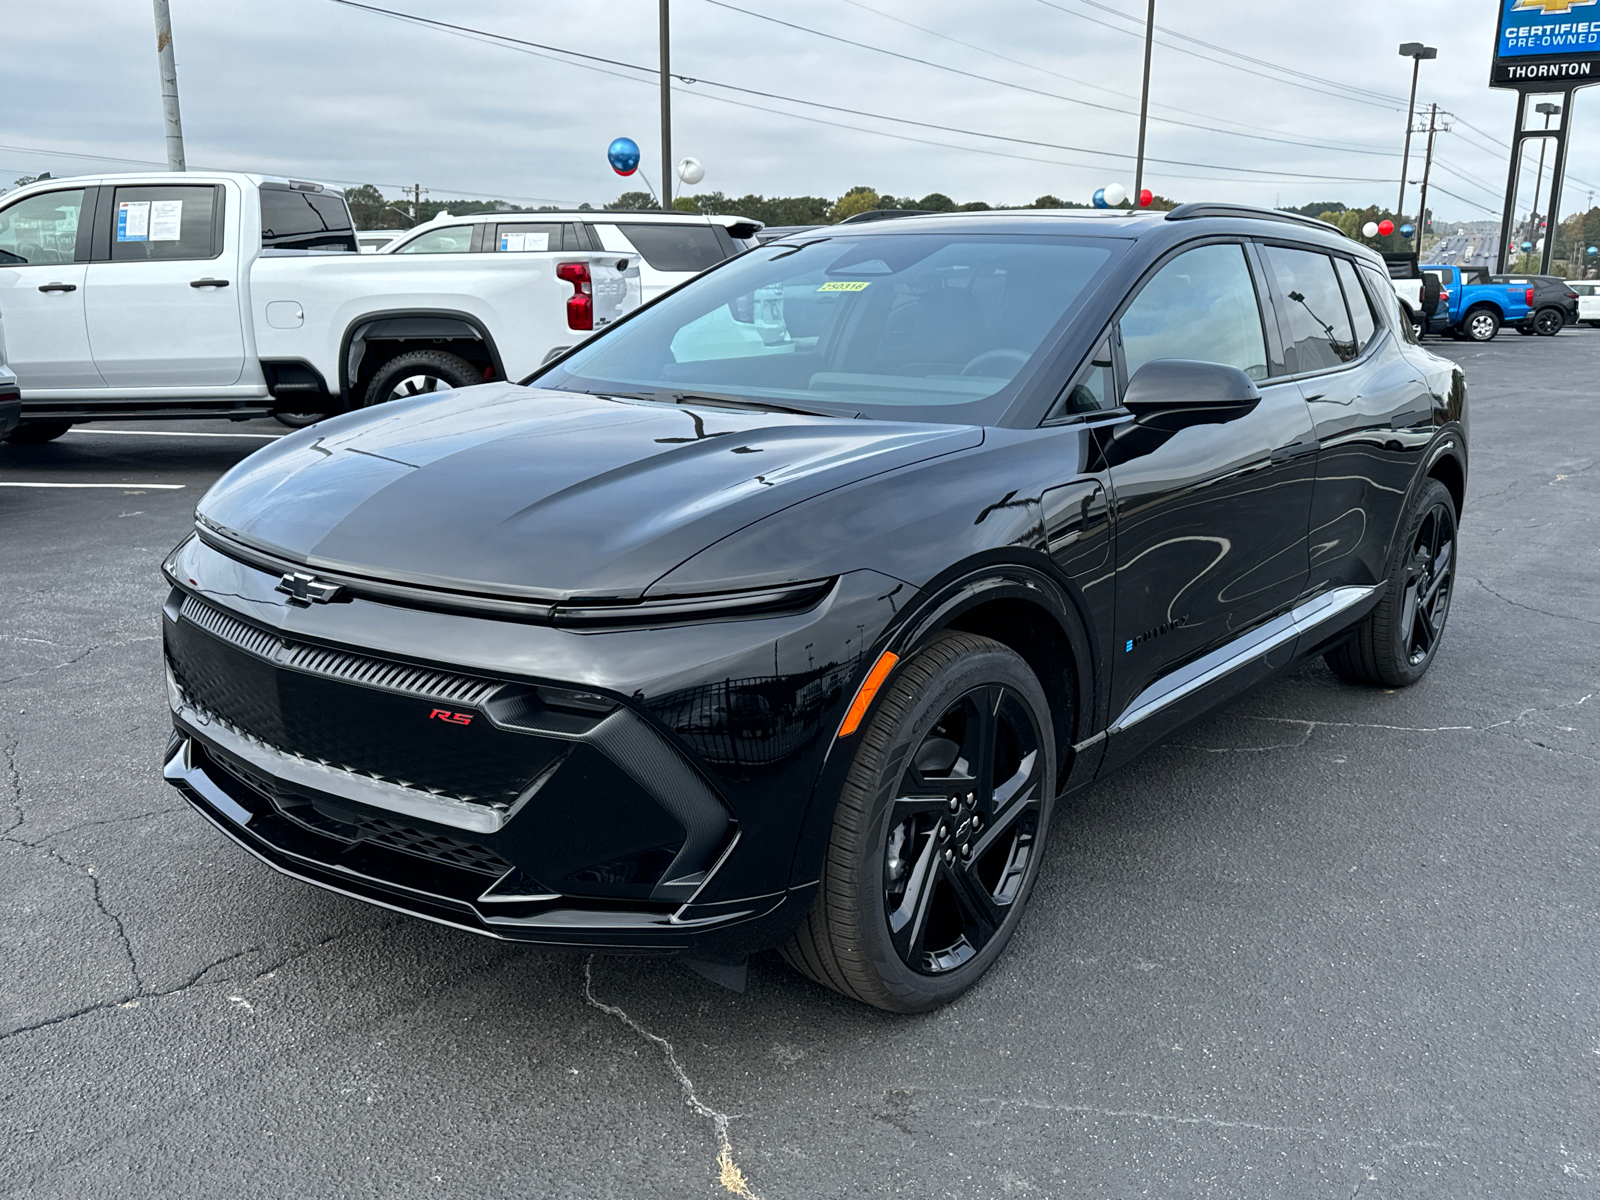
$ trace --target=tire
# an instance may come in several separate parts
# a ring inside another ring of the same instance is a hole
[[[6,436],[5,440],[13,444],[28,445],[44,444],[63,436],[72,426],[73,422],[64,420],[24,420]]]
[[[1001,954],[1018,925],[1038,871],[1054,797],[1055,743],[1049,703],[1036,677],[1017,653],[995,641],[966,633],[943,633],[898,667],[883,687],[843,785],[816,898],[805,919],[781,952],[795,969],[847,996],[896,1013],[923,1012],[952,1001],[973,985]],[[988,768],[979,748],[986,725],[992,732]]]
[[[1470,311],[1464,318],[1461,327],[1466,340],[1477,342],[1487,342],[1493,340],[1500,330],[1502,322],[1498,314],[1490,308],[1478,308]]]
[[[1536,330],[1530,326],[1520,325],[1515,328],[1520,336],[1535,336]]]
[[[304,428],[326,418],[329,414],[325,413],[292,413],[275,411],[273,415],[275,420],[288,427],[296,429]]]
[[[395,399],[407,398],[444,389],[467,387],[483,382],[483,371],[463,358],[445,351],[420,350],[404,352],[384,364],[373,377],[365,392],[363,406],[368,407]]]
[[[1562,310],[1554,308],[1545,308],[1539,310],[1535,315],[1532,322],[1533,331],[1543,337],[1552,337],[1558,335],[1565,326],[1565,315]]]
[[[1447,621],[1456,572],[1457,548],[1457,517],[1452,496],[1442,483],[1430,479],[1410,504],[1402,536],[1398,541],[1381,601],[1354,630],[1351,639],[1325,654],[1325,661],[1336,674],[1350,682],[1394,688],[1411,686],[1422,678],[1433,661]]]

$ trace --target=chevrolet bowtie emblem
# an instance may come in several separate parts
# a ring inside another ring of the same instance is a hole
[[[313,603],[325,604],[336,600],[344,590],[342,586],[326,582],[306,573],[291,572],[283,575],[276,586],[276,590],[287,595],[291,604],[307,606]]]
[[[1584,7],[1595,4],[1597,0],[1520,0],[1513,11],[1519,11],[1539,9],[1548,14],[1561,14],[1566,13],[1577,7]]]

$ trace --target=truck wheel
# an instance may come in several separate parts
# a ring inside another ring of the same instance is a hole
[[[393,400],[479,384],[484,381],[482,370],[459,356],[441,351],[419,350],[402,353],[383,365],[371,381],[365,393],[364,406],[368,407]]]
[[[1539,309],[1533,320],[1533,329],[1539,336],[1552,337],[1560,333],[1565,324],[1565,315],[1561,310],[1554,308]]]
[[[304,428],[325,418],[331,414],[320,412],[295,413],[279,411],[275,411],[273,415],[275,420],[288,427],[296,429]]]
[[[1467,339],[1476,342],[1487,342],[1495,338],[1501,327],[1501,319],[1491,308],[1480,308],[1468,313],[1462,325],[1463,330]]]
[[[32,445],[50,442],[65,434],[72,426],[72,422],[63,420],[24,420],[6,436],[5,440],[13,444]]]

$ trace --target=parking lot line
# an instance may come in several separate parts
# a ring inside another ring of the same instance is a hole
[[[69,435],[91,434],[117,436],[154,436],[188,438],[194,437],[217,438],[248,438],[274,440],[288,435],[275,433],[235,433],[133,430],[113,429],[97,429],[78,427],[68,431]]]
[[[0,481],[0,487],[25,488],[97,489],[134,490],[181,490],[187,486],[182,484],[136,483],[69,483],[47,482],[18,482]]]

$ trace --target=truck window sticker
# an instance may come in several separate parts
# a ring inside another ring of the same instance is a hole
[[[117,221],[117,242],[140,242],[149,240],[149,231],[151,202],[136,202],[124,201],[119,203]]]

